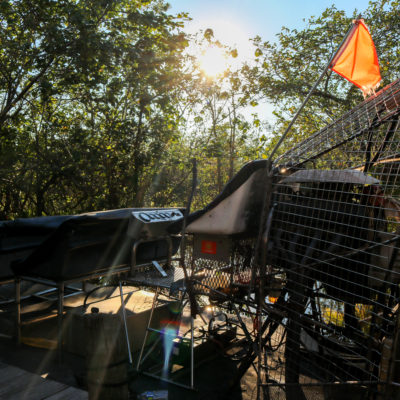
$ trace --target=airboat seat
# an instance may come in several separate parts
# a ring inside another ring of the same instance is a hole
[[[186,230],[188,233],[214,235],[229,235],[254,234],[257,230],[262,205],[266,171],[266,160],[257,160],[245,164],[241,169],[226,185],[218,196],[209,204],[204,208],[190,214],[187,220]],[[178,221],[170,226],[169,231],[176,233],[181,231],[182,221]]]
[[[58,288],[58,348],[61,353],[62,333],[62,322],[64,310],[64,297],[66,285],[73,282],[83,282],[89,279],[124,273],[134,273],[136,267],[154,264],[158,266],[157,262],[170,262],[172,256],[178,249],[180,242],[180,237],[176,236],[172,237],[166,230],[172,221],[182,218],[182,209],[140,209],[128,208],[122,209],[96,212],[67,217],[57,226],[55,230],[30,253],[25,259],[13,262],[11,266],[15,281],[15,302],[17,306],[16,320],[18,344],[21,340],[21,281],[31,281]],[[22,232],[31,224],[20,221]]]
[[[169,251],[169,246],[167,241],[160,238],[167,233],[164,228],[170,224],[172,214],[172,219],[183,216],[181,211],[176,209],[142,209],[128,208],[122,209],[96,212],[67,217],[61,217],[57,220],[48,219],[48,224],[53,227],[60,222],[56,229],[47,237],[23,260],[14,262],[11,266],[14,275],[19,276],[45,279],[57,282],[75,280],[97,274],[113,273],[114,269],[124,268],[128,271],[131,265],[132,249],[135,243],[141,241],[136,253],[135,264],[139,265],[166,259]],[[40,227],[33,221],[18,221],[22,232],[31,226]],[[172,237],[172,254],[177,251],[180,241],[179,237]],[[149,229],[149,225],[157,228]]]
[[[7,221],[0,221],[0,283],[4,283],[13,280],[14,276],[10,265],[17,260],[25,259],[65,221],[72,216],[49,216],[47,217],[25,218]]]

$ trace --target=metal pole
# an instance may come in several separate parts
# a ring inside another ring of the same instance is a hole
[[[190,364],[191,362],[190,375],[190,388],[194,389],[194,319],[192,315],[191,317],[191,351],[191,359]]]
[[[188,215],[189,215],[192,201],[196,190],[197,182],[197,162],[196,158],[192,158],[192,184],[191,191],[187,203],[182,224],[181,235],[182,236],[181,241],[181,264],[183,268],[185,274],[185,278],[187,278],[186,274],[185,261],[185,248],[186,244],[185,235],[186,228]]]
[[[357,21],[352,23],[352,24],[341,43],[335,52],[331,57],[329,61],[318,79],[315,83],[299,108],[288,126],[269,156],[268,160],[271,160],[292,127],[297,119],[300,113],[321,81],[329,68],[333,60],[334,59],[352,31],[357,24]]]
[[[152,320],[153,315],[158,297],[159,292],[161,287],[157,286],[156,291],[153,298],[151,311],[148,319],[144,337],[139,356],[137,363],[136,370],[139,371],[142,360],[144,350],[147,340],[148,334]]]
[[[18,276],[15,280],[15,293],[16,301],[15,299],[16,305],[16,340],[18,345],[22,344],[21,343],[21,280]]]
[[[58,285],[58,314],[57,312],[58,338],[57,345],[59,363],[60,362],[62,361],[63,337],[63,323],[64,301],[64,282],[60,282]]]
[[[186,291],[188,295],[190,304],[191,315],[193,319],[198,313],[198,309],[197,304],[192,288],[192,284],[189,278],[186,266],[185,259],[185,249],[186,243],[185,238],[187,222],[187,218],[190,212],[191,204],[196,190],[197,182],[197,161],[195,157],[192,161],[193,165],[192,170],[192,186],[190,194],[188,200],[186,210],[185,210],[181,233],[181,264],[184,274],[185,281]]]
[[[131,351],[129,338],[127,324],[126,313],[124,300],[123,296],[123,292],[122,285],[121,281],[119,281],[120,294],[121,300],[121,304],[123,317],[124,327],[127,345],[129,361],[130,365],[133,366],[133,363]]]

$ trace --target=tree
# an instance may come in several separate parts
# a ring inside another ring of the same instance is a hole
[[[0,52],[1,74],[0,143],[0,213],[2,218],[53,213],[77,212],[142,204],[151,171],[155,168],[166,144],[175,135],[177,94],[182,77],[178,73],[182,60],[181,53],[186,44],[185,35],[179,30],[186,15],[176,18],[166,13],[167,6],[161,1],[50,1],[12,0],[0,2],[0,38],[2,45]]]
[[[194,204],[196,208],[203,207],[222,191],[224,185],[245,162],[259,157],[259,140],[261,127],[266,127],[254,112],[250,114],[249,109],[256,105],[253,94],[248,90],[248,86],[242,83],[243,79],[240,69],[228,68],[220,75],[209,77],[200,68],[195,57],[191,57],[192,65],[191,74],[192,78],[183,94],[181,104],[185,105],[181,120],[182,139],[178,142],[182,150],[180,154],[187,154],[186,162],[179,165],[184,165],[188,168],[190,159],[196,157],[198,162],[199,192]],[[210,46],[218,46],[223,53],[235,57],[238,51],[222,45],[213,36],[211,30],[206,30],[203,37],[191,38],[196,46],[194,50],[206,48]],[[181,172],[179,182],[189,179],[186,171]],[[190,187],[189,183],[185,184]]]
[[[244,71],[252,91],[264,96],[276,106],[275,114],[278,123],[266,153],[271,148],[288,124],[298,107],[322,72],[326,64],[343,39],[353,19],[359,15],[359,11],[355,10],[352,18],[346,17],[345,13],[332,6],[324,11],[321,16],[309,19],[307,27],[302,30],[290,29],[283,27],[275,42],[263,42],[260,37],[254,39],[256,62],[255,67],[246,67]],[[358,103],[363,99],[360,90],[333,72],[329,71],[323,81],[316,90],[300,116],[282,150],[289,148],[297,142],[331,122]],[[370,29],[377,51],[380,62],[384,86],[397,77],[400,69],[399,60],[400,50],[399,41],[400,37],[398,13],[399,1],[378,0],[372,2],[362,15]]]

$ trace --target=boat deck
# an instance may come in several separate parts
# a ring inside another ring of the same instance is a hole
[[[88,398],[86,357],[79,349],[83,344],[83,339],[80,334],[76,334],[75,342],[80,345],[73,348],[64,347],[61,363],[57,349],[57,322],[55,317],[28,325],[23,326],[22,345],[17,345],[13,336],[15,317],[14,304],[6,304],[0,311],[0,399],[84,399]],[[251,367],[240,384],[228,393],[238,363],[228,357],[216,347],[205,348],[205,354],[200,363],[195,356],[194,390],[184,388],[141,374],[133,373],[130,377],[129,385],[130,399],[136,399],[138,395],[146,391],[167,390],[169,400],[219,400],[227,397],[231,400],[249,400],[255,396],[256,376],[255,370]],[[95,306],[105,313],[119,313],[121,305],[117,288],[104,288],[109,294],[95,292],[90,296],[88,312]],[[146,312],[151,306],[152,296],[144,296],[146,301],[138,302],[134,294],[125,294],[129,318],[134,310],[143,321],[136,319],[142,328],[146,320]],[[82,305],[82,295],[67,298],[67,315],[75,315]],[[188,384],[190,376],[188,367],[175,374],[173,379],[182,384]],[[184,314],[181,323],[184,330],[190,329],[189,318]],[[0,295],[12,294],[12,284],[8,287],[0,288]],[[26,299],[23,309],[30,313],[30,299]],[[139,352],[135,349],[132,360],[136,363]],[[67,326],[64,334],[67,338],[70,333]],[[200,319],[194,324],[201,323]]]
[[[44,399],[49,400],[61,400],[65,399],[83,400],[88,399],[88,392],[51,379],[46,379],[47,374],[39,375],[29,372],[17,367],[0,362],[0,399],[4,399],[11,400],[15,399],[34,400]]]

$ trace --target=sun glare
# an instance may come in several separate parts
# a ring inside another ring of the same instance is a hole
[[[233,69],[240,68],[241,64],[253,58],[254,50],[249,39],[251,36],[251,30],[240,20],[233,18],[235,17],[222,19],[217,17],[211,19],[208,14],[196,20],[191,21],[187,26],[188,32],[193,34],[210,29],[213,31],[214,39],[219,41],[223,46],[228,46],[231,50],[236,49],[238,54],[236,58],[226,54],[224,49],[215,45],[211,46],[206,49],[195,49],[195,53],[200,67],[205,74],[210,77],[214,77],[220,75],[229,68]]]
[[[201,69],[206,75],[210,77],[214,77],[223,74],[229,67],[229,62],[228,58],[222,49],[216,46],[211,46],[202,52],[198,58],[199,64]]]

